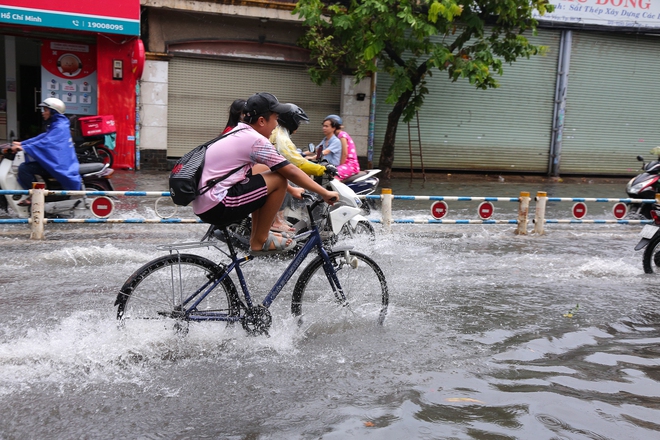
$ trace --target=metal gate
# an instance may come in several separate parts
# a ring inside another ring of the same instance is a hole
[[[553,108],[560,37],[560,31],[540,29],[537,37],[527,36],[532,43],[550,47],[547,55],[522,59],[511,65],[504,65],[504,75],[497,78],[500,88],[479,91],[464,78],[452,83],[445,72],[434,71],[434,77],[427,77],[427,86],[430,92],[425,98],[425,102],[419,113],[419,121],[425,169],[512,172],[546,172],[552,127]],[[379,74],[377,88],[377,107],[375,125],[374,162],[378,163],[389,112],[393,106],[385,103],[387,91],[392,81],[386,74]],[[410,161],[406,126],[400,120],[395,149],[394,168],[409,168]]]
[[[274,94],[281,103],[292,102],[302,107],[310,118],[310,124],[303,125],[291,139],[302,149],[310,142],[319,143],[323,136],[321,129],[322,119],[328,114],[340,112],[340,86],[327,84],[320,87],[311,82],[308,74],[303,66],[286,66],[275,64],[243,61],[214,60],[174,56],[169,65],[168,108],[168,157],[180,157],[193,148],[219,135],[224,128],[227,120],[229,107],[235,99],[248,97],[257,92],[269,92]]]

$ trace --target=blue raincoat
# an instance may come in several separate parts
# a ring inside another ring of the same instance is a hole
[[[54,178],[60,183],[65,190],[81,190],[81,177],[79,173],[79,164],[71,136],[69,119],[65,116],[53,111],[49,121],[49,125],[46,132],[37,136],[21,142],[21,146],[27,156],[26,162],[36,161]]]

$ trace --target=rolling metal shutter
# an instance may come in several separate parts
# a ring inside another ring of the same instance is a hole
[[[427,86],[430,92],[425,98],[425,102],[419,113],[419,121],[425,169],[448,170],[514,172],[547,172],[552,126],[553,110],[560,36],[560,31],[540,29],[537,37],[528,37],[533,43],[550,47],[547,55],[521,59],[510,66],[505,64],[503,76],[497,78],[500,88],[479,91],[464,78],[454,82],[448,80],[445,72],[434,71],[434,77],[427,77]],[[374,163],[378,163],[389,112],[392,107],[384,102],[392,79],[383,73],[377,76],[377,107],[375,124]],[[400,120],[395,148],[394,168],[410,169],[410,160],[407,125]],[[419,159],[414,157],[414,163],[419,165]]]
[[[283,103],[292,102],[302,107],[310,118],[310,124],[302,125],[292,139],[303,150],[309,142],[319,143],[323,136],[321,129],[322,120],[326,115],[339,112],[341,95],[339,82],[335,85],[326,84],[320,87],[312,83],[304,67],[299,65],[293,67],[274,64],[236,61],[200,59],[174,56],[169,65],[168,106],[168,157],[180,157],[195,147],[219,135],[224,128],[228,117],[229,106],[236,98],[246,98],[257,92],[271,92]]]
[[[617,175],[636,174],[640,166],[635,157],[640,154],[648,158],[650,149],[660,144],[660,100],[657,93],[660,58],[658,54],[659,38],[650,36],[587,32],[573,32],[572,52],[567,93],[567,99],[560,167],[560,174],[602,174]]]

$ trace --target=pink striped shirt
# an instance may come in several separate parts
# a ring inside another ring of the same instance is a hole
[[[230,133],[229,135],[213,144],[207,149],[204,168],[199,183],[201,188],[209,180],[223,176],[243,164],[243,167],[222,181],[218,183],[210,190],[196,198],[192,204],[194,213],[199,214],[203,213],[214,207],[225,198],[229,188],[245,179],[247,173],[253,165],[259,163],[267,165],[272,171],[278,169],[290,163],[284,157],[280,155],[269,141],[250,126],[240,122]],[[238,201],[233,200],[228,202],[235,205]],[[243,196],[250,197],[250,193]]]

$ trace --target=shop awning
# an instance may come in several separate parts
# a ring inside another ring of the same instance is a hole
[[[140,0],[89,1],[71,0],[59,0],[55,2],[51,0],[0,0],[0,23],[6,23],[14,25],[54,28],[92,32],[128,35],[140,35]]]

